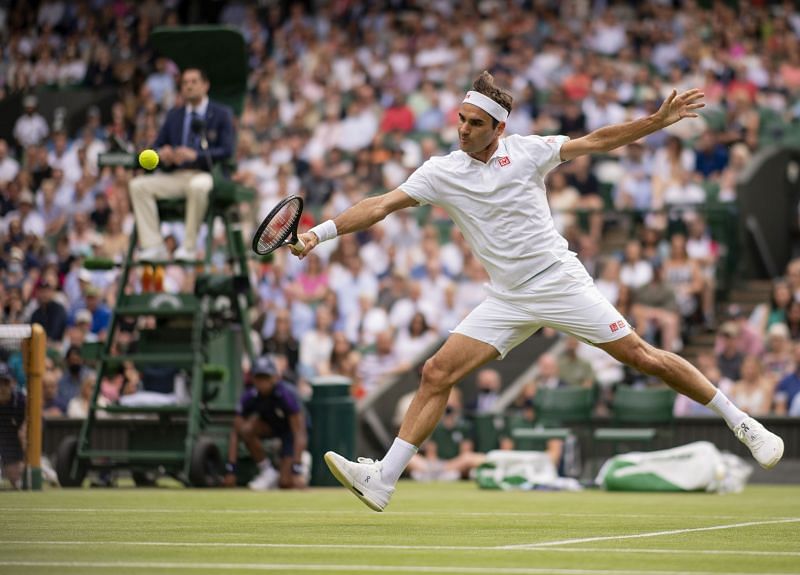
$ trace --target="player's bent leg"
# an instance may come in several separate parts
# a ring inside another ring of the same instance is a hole
[[[659,378],[678,392],[712,409],[724,418],[739,440],[749,448],[753,456],[761,466],[767,469],[775,466],[781,460],[784,450],[783,439],[769,431],[760,423],[737,408],[687,360],[673,353],[658,349],[646,343],[635,332],[615,341],[595,344],[618,360],[645,373]]]
[[[464,377],[478,367],[499,356],[497,349],[486,343],[459,333],[453,333],[438,352],[424,363],[420,386],[403,420],[398,436],[405,441],[418,446],[430,435],[443,414],[452,387]]]
[[[659,349],[647,343],[635,333],[630,333],[622,338],[606,343],[595,344],[618,360],[646,374],[656,376],[678,392],[687,396],[701,404],[707,404],[715,395],[716,389],[692,364],[676,354]]]
[[[332,473],[341,484],[349,489],[370,508],[376,511],[383,511],[388,504],[395,489],[395,483],[421,443],[430,435],[444,412],[451,388],[468,373],[499,355],[497,349],[486,343],[458,333],[453,333],[439,351],[425,363],[420,387],[405,416],[397,439],[382,461],[360,458],[355,463],[334,452],[327,452],[324,457],[325,461]]]

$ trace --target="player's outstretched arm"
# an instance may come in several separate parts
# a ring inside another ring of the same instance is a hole
[[[332,221],[326,222],[305,233],[299,234],[299,238],[305,243],[305,249],[301,252],[293,252],[301,259],[307,255],[315,246],[330,237],[319,237],[331,230],[337,236],[364,230],[370,227],[377,222],[382,220],[391,213],[404,208],[416,206],[417,202],[399,188],[388,193],[363,199],[343,212]],[[329,222],[335,225],[335,228],[331,228]]]
[[[612,125],[597,129],[583,137],[568,141],[563,144],[560,152],[562,160],[567,161],[581,155],[609,151],[628,144],[677,122],[684,118],[693,118],[699,115],[694,111],[706,105],[701,101],[704,95],[699,89],[692,89],[678,95],[675,89],[664,101],[658,111],[647,117],[625,123]]]

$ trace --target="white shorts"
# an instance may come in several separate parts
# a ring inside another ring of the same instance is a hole
[[[583,266],[576,258],[555,264],[543,272],[512,291],[502,291],[488,285],[490,295],[459,323],[453,331],[489,344],[497,349],[502,359],[515,347],[545,326],[570,334],[590,344],[605,343],[619,339],[631,333],[632,329],[622,315],[598,290]]]

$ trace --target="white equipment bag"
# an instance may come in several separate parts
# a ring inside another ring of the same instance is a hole
[[[650,452],[632,452],[615,456],[605,462],[598,474],[595,483],[610,491],[664,491],[679,492],[702,491],[723,493],[738,492],[742,491],[754,468],[736,455],[720,452],[711,442],[701,441],[666,450]]]
[[[476,476],[478,487],[485,489],[521,490],[545,489],[554,490],[580,490],[581,486],[577,481],[571,478],[559,477],[555,467],[547,454],[543,452],[531,451],[494,450],[487,453],[486,461],[476,469]]]

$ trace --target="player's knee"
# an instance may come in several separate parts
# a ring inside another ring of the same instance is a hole
[[[426,361],[423,367],[422,376],[421,387],[434,392],[449,392],[450,388],[456,383],[451,370],[447,369],[437,360],[436,355]]]
[[[640,346],[632,351],[629,365],[646,374],[651,375],[658,376],[663,372],[663,368],[665,364],[663,356],[667,352],[655,348],[651,346]]]

